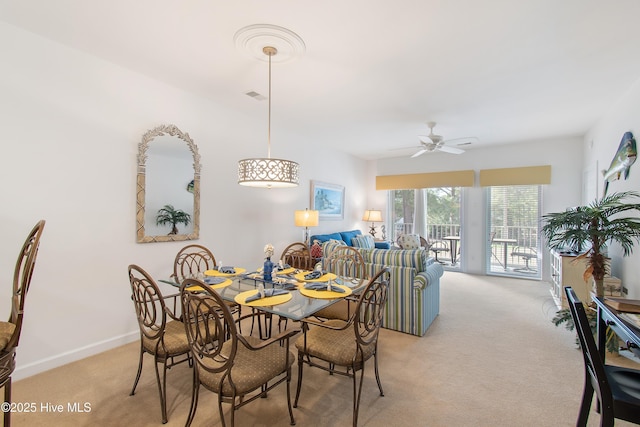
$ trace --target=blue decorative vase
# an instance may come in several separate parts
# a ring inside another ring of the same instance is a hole
[[[263,269],[263,277],[265,282],[271,283],[272,281],[272,273],[274,265],[272,261],[271,263],[270,257],[267,257],[264,262]]]

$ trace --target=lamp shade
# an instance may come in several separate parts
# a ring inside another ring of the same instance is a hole
[[[295,226],[302,227],[311,227],[318,226],[319,220],[319,211],[315,210],[311,210],[305,209],[307,210],[296,210],[294,214],[294,218]]]
[[[238,183],[244,186],[268,188],[279,188],[294,187],[298,186],[299,174],[299,167],[298,163],[288,160],[271,158],[271,101],[272,97],[271,84],[271,70],[272,56],[277,55],[277,48],[270,46],[264,46],[263,53],[269,57],[269,93],[268,100],[269,104],[268,127],[268,146],[266,158],[249,158],[238,161]]]
[[[382,215],[380,210],[366,210],[363,216],[362,220],[368,222],[383,222]]]
[[[298,185],[299,169],[298,163],[287,160],[271,158],[252,158],[240,160],[238,164],[238,184],[252,187],[275,188],[294,187]]]

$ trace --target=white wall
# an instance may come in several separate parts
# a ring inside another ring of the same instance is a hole
[[[3,54],[0,84],[0,119],[2,126],[0,165],[2,243],[0,247],[0,271],[4,277],[0,291],[0,316],[8,317],[11,280],[16,258],[26,234],[40,218],[47,220],[28,300],[14,379],[19,379],[138,338],[126,270],[128,264],[137,263],[157,278],[169,277],[175,255],[185,242],[136,244],[135,199],[137,145],[144,133],[160,124],[174,124],[191,136],[201,153],[201,237],[198,243],[208,246],[223,263],[255,268],[262,264],[264,244],[273,243],[278,254],[289,242],[302,240],[302,230],[293,226],[293,210],[309,207],[310,179],[345,185],[346,189],[345,220],[324,222],[314,231],[336,231],[367,226],[359,220],[365,207],[367,162],[344,154],[324,151],[313,135],[289,133],[280,127],[273,141],[275,154],[301,163],[301,185],[294,189],[266,190],[237,186],[237,161],[243,157],[263,156],[266,149],[266,120],[253,125],[241,111],[230,111],[221,105],[39,37],[0,22],[0,50]]]
[[[584,138],[584,175],[590,179],[590,184],[586,187],[593,191],[585,191],[583,202],[587,203],[602,196],[604,181],[601,171],[608,169],[615,154],[623,134],[629,130],[633,133],[637,142],[640,137],[640,80],[623,96]],[[610,246],[609,255],[612,259],[612,274],[622,280],[622,284],[629,290],[628,298],[640,299],[640,276],[637,269],[640,264],[640,249],[636,243],[634,253],[625,259],[619,246],[615,245]],[[626,181],[623,176],[609,185],[608,194],[624,191],[640,191],[640,161],[631,166],[629,177]]]
[[[407,157],[386,159],[377,161],[376,175],[384,175],[465,170],[474,170],[476,174],[476,185],[463,190],[463,224],[462,244],[466,254],[463,270],[472,273],[480,274],[485,272],[486,213],[485,190],[477,185],[479,170],[483,169],[548,165],[552,165],[552,184],[543,186],[543,213],[558,211],[580,203],[582,186],[581,177],[582,140],[578,138],[560,138],[551,140],[533,141],[521,144],[504,146],[495,146],[476,150],[470,149],[461,155],[454,155],[443,153],[429,153],[413,159]],[[386,197],[386,191],[375,191],[375,182],[369,189],[370,198],[379,199]],[[543,256],[543,279],[548,279],[548,258]]]

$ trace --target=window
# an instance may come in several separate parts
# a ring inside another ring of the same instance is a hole
[[[513,276],[526,276],[534,278],[540,278],[539,220],[541,213],[541,199],[542,187],[537,185],[521,185],[517,186],[495,186],[487,188],[488,226],[489,237],[487,241],[487,274],[501,274]]]
[[[436,239],[440,240],[447,236],[460,236],[460,225],[461,191],[461,187],[443,187],[441,188],[434,188],[426,189],[427,197],[427,216],[428,234],[431,239]]]
[[[389,201],[388,205],[391,212],[389,212],[389,217],[392,225],[391,234],[388,238],[395,242],[400,234],[413,233],[414,227],[414,210],[415,190],[393,190],[389,191]]]

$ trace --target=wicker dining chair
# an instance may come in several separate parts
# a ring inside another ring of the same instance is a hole
[[[16,366],[15,359],[23,322],[25,301],[30,285],[38,252],[40,240],[45,224],[45,220],[40,220],[33,228],[27,237],[18,256],[13,277],[13,290],[11,300],[11,311],[8,321],[0,321],[0,387],[4,387],[4,402],[11,404],[12,374]],[[6,410],[4,414],[4,426],[10,426],[11,411]]]
[[[191,244],[182,248],[177,254],[174,261],[173,280],[179,284],[186,278],[197,278],[204,275],[205,271],[213,269],[217,266],[217,262],[211,250],[204,246],[196,244]],[[241,317],[241,306],[235,302],[227,301],[226,303],[229,307],[232,313],[236,313]]]
[[[173,273],[173,277],[179,284],[182,278],[196,277],[200,274],[204,274],[205,270],[210,270],[217,266],[216,260],[212,252],[204,246],[196,244],[191,244],[182,248],[177,254],[174,261]]]
[[[346,246],[338,246],[326,254],[323,260],[323,270],[337,275],[343,277],[358,279],[368,279],[367,269],[363,257],[355,247]],[[354,298],[343,298],[337,302],[320,310],[314,314],[314,317],[322,319],[333,319],[348,320],[355,307],[355,303]]]
[[[132,293],[131,297],[133,301],[140,331],[140,351],[138,371],[130,395],[134,395],[138,383],[141,376],[144,353],[149,354],[153,357],[158,388],[160,396],[161,411],[163,424],[167,422],[166,397],[166,378],[167,370],[176,364],[190,360],[188,344],[184,326],[179,317],[167,306],[166,301],[178,297],[178,294],[163,296],[157,284],[147,272],[140,267],[132,264],[128,266],[129,279]]]
[[[309,318],[303,321],[304,334],[296,340],[295,345],[298,351],[298,380],[294,407],[297,407],[302,384],[304,364],[322,369],[331,373],[350,377],[353,381],[353,427],[357,426],[361,394],[364,376],[365,362],[373,357],[376,381],[380,392],[380,396],[384,396],[379,374],[377,353],[378,349],[378,338],[388,294],[389,284],[389,272],[387,267],[377,273],[369,282],[359,298],[354,312],[348,321],[336,320],[330,320],[323,322],[315,321]],[[356,378],[360,370],[360,379]]]
[[[314,261],[311,255],[309,246],[302,242],[294,242],[286,247],[281,256],[280,260],[294,268],[304,270],[312,270],[314,267]]]
[[[294,361],[294,356],[289,350],[289,339],[300,331],[296,329],[288,330],[264,341],[254,337],[241,335],[236,326],[236,322],[224,301],[215,290],[197,279],[185,279],[180,288],[181,300],[184,323],[194,363],[192,398],[186,426],[191,425],[197,410],[200,385],[217,394],[219,413],[222,425],[226,426],[223,403],[231,404],[230,425],[234,426],[236,410],[258,398],[266,397],[268,392],[281,383],[286,383],[288,407],[291,425],[295,424],[290,395],[291,367]],[[186,289],[193,286],[200,286],[199,291]]]

